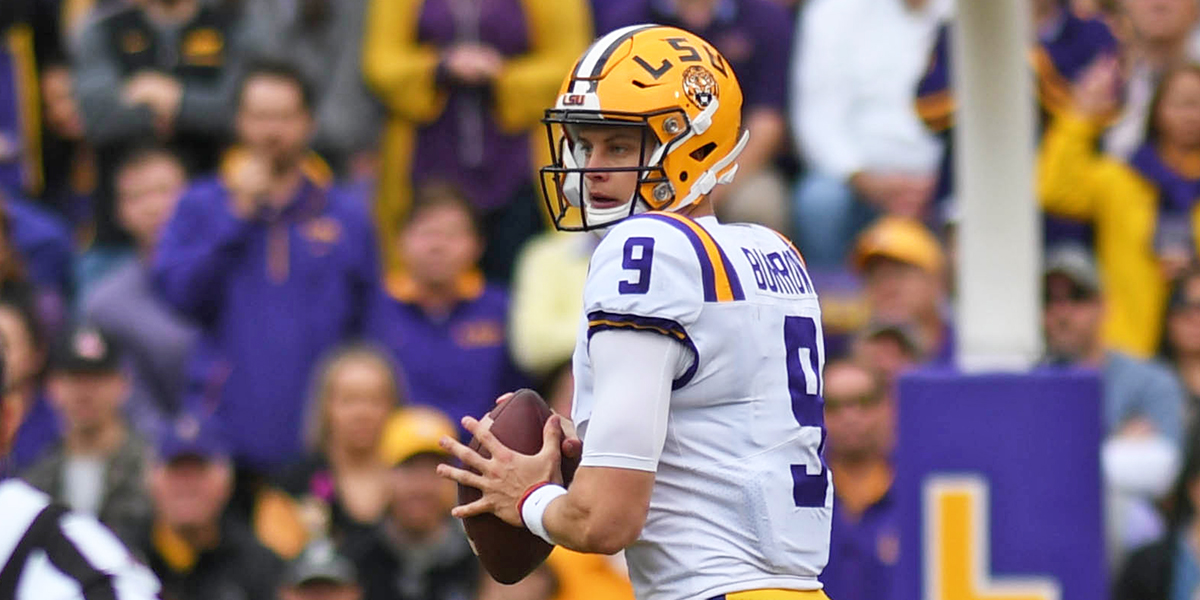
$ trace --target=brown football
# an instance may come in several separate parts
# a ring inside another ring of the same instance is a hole
[[[484,514],[464,519],[465,530],[480,561],[491,576],[500,583],[513,584],[523,579],[546,559],[553,547],[523,527],[509,525],[493,514]],[[501,443],[515,451],[525,454],[537,454],[541,449],[545,424],[553,412],[537,392],[529,389],[519,389],[511,397],[493,408],[488,414],[492,420],[490,430]],[[477,488],[458,484],[458,501],[460,505],[475,501],[482,496]],[[562,466],[564,482],[569,485],[580,460],[563,457]],[[478,439],[473,438],[468,446],[485,457],[490,457],[490,453],[482,447]]]

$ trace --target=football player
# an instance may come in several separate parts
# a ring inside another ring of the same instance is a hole
[[[479,474],[442,464],[442,475],[483,491],[482,499],[453,509],[458,518],[489,512],[548,541],[577,551],[612,554],[624,549],[636,594],[641,600],[826,598],[817,579],[828,557],[832,499],[831,479],[822,459],[824,439],[822,388],[823,342],[818,299],[799,254],[784,237],[760,225],[718,223],[708,195],[716,185],[731,182],[747,137],[740,124],[742,97],[736,78],[721,55],[706,41],[681,29],[640,24],[615,31],[598,39],[577,61],[545,119],[555,162],[542,170],[543,191],[559,229],[602,231],[604,236],[592,257],[584,294],[585,309],[574,354],[575,393],[572,417],[583,445],[581,465],[568,491],[561,485],[560,454],[571,423],[556,415],[545,425],[543,451],[532,457],[508,450],[481,423],[469,417],[463,423],[493,455],[489,460],[448,437],[443,445]]]

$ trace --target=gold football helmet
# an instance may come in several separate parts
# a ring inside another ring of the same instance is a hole
[[[553,163],[541,169],[542,193],[558,230],[598,230],[644,210],[676,211],[696,203],[718,184],[731,182],[738,166],[734,161],[745,145],[749,134],[741,130],[742,93],[732,69],[720,53],[700,37],[680,29],[646,23],[618,29],[598,39],[580,57],[563,83],[555,107],[547,110],[543,121],[547,129]],[[644,127],[640,166],[629,168],[588,168],[584,154],[577,148],[574,132],[581,126],[632,126]],[[638,171],[638,184],[631,202],[612,209],[590,208],[584,174],[599,171]]]

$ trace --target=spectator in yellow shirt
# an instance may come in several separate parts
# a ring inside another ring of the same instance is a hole
[[[591,255],[599,241],[596,236],[585,233],[552,231],[543,233],[531,239],[522,249],[516,262],[509,317],[509,342],[512,355],[518,366],[526,372],[539,377],[549,376],[554,368],[571,359],[583,310],[583,291]]]
[[[534,166],[548,162],[545,131],[540,122],[545,109],[553,104],[564,75],[591,39],[591,26],[585,0],[522,0],[518,2],[459,2],[451,0],[368,0],[362,62],[364,79],[387,109],[387,121],[381,141],[381,169],[376,210],[387,266],[398,267],[402,260],[391,241],[407,213],[413,189],[433,180],[456,181],[482,217],[486,249],[480,265],[489,280],[508,283],[516,252],[523,241],[543,228]]]
[[[1200,223],[1193,205],[1200,194],[1200,65],[1179,65],[1165,72],[1152,100],[1146,140],[1127,163],[1097,153],[1096,142],[1101,126],[1099,116],[1110,112],[1116,103],[1117,65],[1113,58],[1100,58],[1088,70],[1074,89],[1074,108],[1056,117],[1044,139],[1039,158],[1038,195],[1046,211],[1094,223],[1096,253],[1110,306],[1103,328],[1104,341],[1111,347],[1141,357],[1150,357],[1158,347],[1168,282],[1196,255],[1195,234]]]

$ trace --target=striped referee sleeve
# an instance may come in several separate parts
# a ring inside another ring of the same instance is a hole
[[[93,518],[69,512],[49,502],[48,497],[19,480],[0,481],[0,514],[14,516],[0,526],[0,598],[23,600],[149,600],[157,598],[160,584],[148,568],[138,562],[113,534]]]

